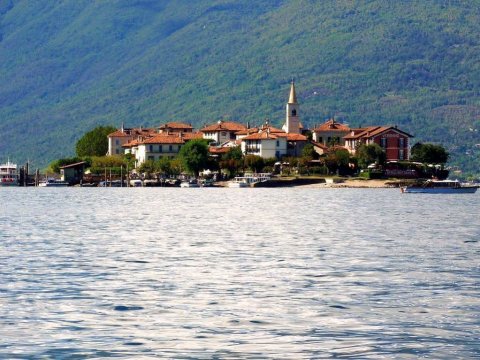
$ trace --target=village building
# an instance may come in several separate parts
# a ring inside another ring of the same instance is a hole
[[[135,156],[136,167],[148,160],[154,161],[164,157],[173,158],[178,155],[179,151],[186,141],[182,135],[182,134],[158,134],[141,141],[135,140],[125,145],[126,153],[130,153]]]
[[[395,126],[371,126],[366,128],[352,129],[350,134],[344,137],[345,142],[345,146],[352,155],[355,155],[356,149],[362,144],[370,145],[371,144],[376,144],[382,147],[386,154],[386,161],[392,161],[409,160],[409,139],[413,137],[413,136],[399,129]]]
[[[203,134],[203,138],[212,140],[216,145],[224,143],[228,141],[236,139],[236,133],[239,131],[246,130],[247,127],[239,123],[231,121],[225,121],[221,120],[214,124],[210,125],[203,128],[199,131]]]
[[[259,156],[263,158],[276,158],[280,159],[281,157],[287,154],[287,138],[279,136],[278,135],[267,130],[268,131],[259,132],[246,136],[242,138],[241,146],[242,152],[246,155],[255,155]]]
[[[158,133],[168,133],[166,134],[172,133],[170,134],[177,133],[193,133],[193,127],[189,124],[182,123],[178,122],[169,122],[167,123],[162,125],[158,127]]]
[[[319,144],[326,146],[338,145],[343,146],[345,145],[345,141],[344,137],[350,134],[351,130],[347,125],[342,124],[338,122],[333,118],[324,123],[315,127],[312,131],[312,137],[313,141]]]
[[[114,155],[119,155],[124,153],[124,149],[123,146],[130,142],[134,140],[141,140],[153,135],[158,132],[152,128],[125,128],[123,124],[122,124],[121,128],[114,132],[108,135],[108,150],[107,155],[111,156]]]
[[[84,161],[71,164],[60,167],[61,181],[67,182],[69,185],[73,185],[80,184],[83,178],[85,171],[86,163],[87,162]]]

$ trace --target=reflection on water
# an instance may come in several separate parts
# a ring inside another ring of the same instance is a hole
[[[479,195],[408,196],[389,189],[107,189],[0,189],[0,358],[152,358],[378,358],[474,358],[480,356],[480,238]]]

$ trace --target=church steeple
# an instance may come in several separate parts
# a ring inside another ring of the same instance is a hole
[[[299,105],[297,99],[295,85],[294,81],[292,80],[290,89],[290,93],[288,102],[286,105],[286,121],[284,127],[283,125],[283,130],[288,133],[300,133]]]
[[[292,80],[291,85],[290,94],[288,103],[291,104],[297,104],[297,100],[295,86],[294,80]]]

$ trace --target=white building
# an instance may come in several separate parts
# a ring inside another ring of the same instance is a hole
[[[108,135],[108,150],[107,155],[111,156],[114,155],[120,155],[124,153],[124,145],[131,142],[135,140],[140,141],[155,134],[157,131],[151,128],[124,128],[122,123],[122,127],[114,132]]]
[[[214,124],[207,126],[200,130],[201,133],[203,133],[203,138],[213,140],[217,144],[221,144],[231,140],[236,140],[236,133],[239,131],[246,130],[246,127],[243,125],[235,122],[229,121],[223,121],[221,120]]]
[[[241,147],[243,153],[247,155],[249,154],[261,156],[263,158],[279,158],[287,154],[287,138],[285,137],[279,136],[268,131],[263,131],[265,132],[256,133],[246,136],[242,138]]]

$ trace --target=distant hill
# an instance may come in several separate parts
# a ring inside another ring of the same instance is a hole
[[[283,123],[284,107],[291,78],[296,79],[303,123],[310,126],[334,115],[353,126],[373,124],[396,124],[417,137],[413,141],[442,142],[452,153],[451,163],[469,171],[480,173],[480,150],[474,146],[480,143],[480,1],[444,0],[403,1],[391,0],[368,1],[330,0],[257,0],[113,0],[109,1],[73,0],[43,1],[1,0],[0,8],[0,162],[9,157],[21,163],[29,158],[40,167],[56,158],[73,154],[75,141],[95,125],[156,125],[169,121],[189,122],[198,126],[225,118],[242,122],[259,123],[268,117],[276,125]]]

